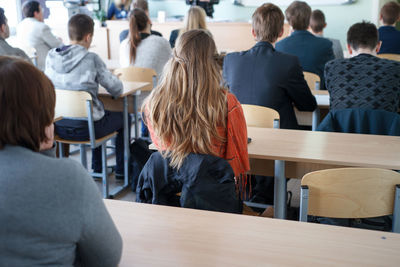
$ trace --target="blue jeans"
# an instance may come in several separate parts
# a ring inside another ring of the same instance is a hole
[[[117,130],[116,145],[116,174],[123,175],[124,173],[124,150],[123,127],[123,112],[112,112],[106,110],[104,116],[99,120],[94,122],[95,133],[96,139],[103,137]],[[64,119],[55,123],[55,131],[61,138],[76,141],[82,141],[89,140],[89,131],[87,121],[79,120]],[[101,147],[92,150],[92,169],[96,172],[101,172],[102,168],[101,151]],[[130,121],[128,118],[129,126],[130,130]]]

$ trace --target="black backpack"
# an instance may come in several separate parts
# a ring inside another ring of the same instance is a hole
[[[130,174],[131,172],[132,190],[134,192],[136,192],[136,188],[138,180],[138,178],[144,166],[153,152],[155,152],[149,149],[150,142],[140,138],[137,138],[130,146],[130,164],[129,164],[131,169]]]

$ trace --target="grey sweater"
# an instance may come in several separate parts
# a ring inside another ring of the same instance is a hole
[[[0,55],[9,56],[16,56],[31,62],[30,58],[28,57],[24,51],[18,48],[15,48],[9,45],[6,41],[6,40],[0,37]]]
[[[104,115],[104,107],[102,103],[98,98],[98,88],[100,83],[112,96],[117,97],[122,93],[123,87],[122,82],[108,70],[105,64],[97,54],[90,52],[82,46],[78,45],[71,45],[57,48],[50,50],[46,60],[46,64],[45,73],[53,83],[56,89],[86,91],[91,94],[93,102],[93,117],[95,121],[100,120]]]
[[[115,226],[102,201],[99,190],[88,173],[79,163],[69,159],[58,159],[47,156],[55,151],[45,154],[37,153],[25,148],[16,146],[6,146],[0,153],[0,266],[37,266],[41,265],[56,266],[72,266],[77,260],[76,254],[84,266],[117,266],[121,256],[122,246],[122,240]]]

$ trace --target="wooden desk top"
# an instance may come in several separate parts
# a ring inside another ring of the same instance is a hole
[[[149,85],[151,83],[147,82],[129,82],[123,81],[123,92],[120,96],[120,98],[131,95],[137,91]],[[99,91],[99,95],[103,96],[107,96],[111,95],[106,91],[106,89],[101,86],[100,85]]]
[[[398,250],[400,246],[400,234],[322,225],[316,224],[240,215],[144,204],[113,200],[104,200],[107,207],[123,239],[123,254],[119,267],[130,266],[264,266],[268,265],[283,266],[318,266],[322,265],[353,266],[397,266],[400,261]]]
[[[400,170],[400,137],[392,136],[372,135],[305,131],[248,127],[248,135],[253,141],[248,145],[248,149],[250,158],[266,159],[329,164],[348,166],[371,167]]]

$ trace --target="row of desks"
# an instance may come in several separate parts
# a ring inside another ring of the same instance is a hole
[[[265,266],[270,265],[281,266],[397,266],[400,261],[400,235],[392,233],[290,221],[206,211],[110,200],[104,200],[107,208],[117,227],[123,239],[123,253],[119,267],[130,266]]]

